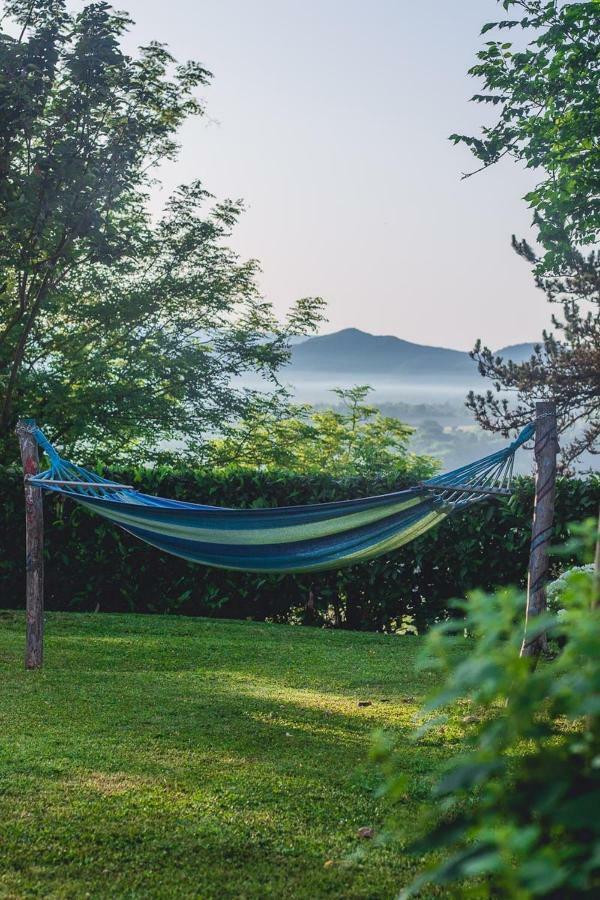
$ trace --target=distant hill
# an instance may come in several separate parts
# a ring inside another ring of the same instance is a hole
[[[466,352],[412,343],[393,336],[378,336],[353,328],[349,328],[329,334],[307,339],[293,348],[289,374],[301,373],[312,374],[322,373],[351,374],[355,377],[365,374],[398,375],[427,378],[451,377],[472,378],[475,373],[475,365]]]
[[[535,344],[531,342],[527,342],[508,346],[495,351],[496,355],[511,360],[516,363],[528,361],[532,355]]]
[[[405,376],[427,379],[454,378],[471,380],[477,373],[476,366],[467,352],[413,343],[391,335],[381,336],[371,334],[355,328],[349,328],[304,340],[293,347],[292,357],[288,371],[289,375],[315,376],[333,373],[337,375],[350,374],[356,378],[365,375]],[[533,343],[521,343],[499,349],[496,354],[519,362],[529,358],[532,352]]]

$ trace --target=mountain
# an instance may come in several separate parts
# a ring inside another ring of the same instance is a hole
[[[426,378],[453,377],[472,378],[476,371],[475,365],[466,352],[417,344],[392,336],[376,336],[352,327],[337,332],[307,339],[293,348],[289,370],[290,375],[298,373],[315,375],[319,373],[353,374],[354,378],[364,374],[397,375]]]
[[[495,351],[496,355],[511,360],[516,363],[520,363],[529,360],[532,354],[535,344],[531,342],[526,342],[507,346]]]
[[[293,347],[292,356],[288,371],[289,375],[317,376],[329,373],[354,375],[394,375],[429,379],[450,378],[472,379],[477,373],[476,367],[467,352],[413,343],[391,335],[381,336],[371,334],[355,328],[348,328],[336,332],[302,340]],[[530,342],[507,346],[495,351],[497,355],[518,362],[530,359],[534,344]]]

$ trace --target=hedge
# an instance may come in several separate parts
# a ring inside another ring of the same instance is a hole
[[[297,576],[278,576],[236,573],[197,566],[158,551],[58,496],[45,496],[46,606],[54,610],[179,613],[382,630],[397,630],[409,616],[419,630],[447,615],[448,601],[475,587],[490,589],[500,584],[524,584],[527,565],[533,497],[532,479],[517,479],[515,494],[510,499],[488,501],[451,518],[431,532],[387,557],[337,572]],[[318,475],[304,476],[238,469],[222,472],[160,468],[111,470],[107,476],[135,485],[147,493],[226,506],[256,507],[325,501],[380,493],[404,486],[391,479],[337,479]],[[22,476],[15,468],[1,468],[2,502],[0,513],[0,608],[19,608],[24,602],[24,518]],[[557,488],[556,542],[566,538],[568,524],[596,514],[600,500],[600,476],[593,475],[585,479],[560,479]]]

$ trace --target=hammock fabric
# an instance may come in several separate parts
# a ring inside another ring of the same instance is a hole
[[[50,468],[30,480],[38,486],[67,496],[91,511],[104,517],[151,545],[187,560],[211,566],[243,571],[285,573],[335,569],[365,561],[394,550],[421,535],[453,512],[479,502],[486,493],[509,493],[515,451],[534,434],[534,425],[530,423],[508,447],[473,463],[429,480],[420,486],[368,498],[301,506],[249,510],[217,507],[165,499],[142,494],[126,486],[116,484],[62,458],[36,425],[31,431],[49,459]]]

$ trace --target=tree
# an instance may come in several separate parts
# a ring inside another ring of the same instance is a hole
[[[229,430],[226,436],[218,439],[206,447],[207,462],[221,467],[231,463],[251,467],[277,468],[300,473],[325,473],[337,477],[358,475],[369,476],[396,474],[420,480],[434,474],[437,464],[429,457],[408,452],[408,441],[414,430],[397,419],[383,416],[375,406],[365,403],[370,387],[356,386],[349,389],[335,389],[334,393],[341,402],[342,410],[316,410],[308,405],[295,406],[292,416],[281,418],[267,410],[244,420]]]
[[[469,73],[483,80],[484,90],[473,97],[474,101],[500,109],[496,123],[482,128],[480,137],[452,134],[451,140],[467,144],[485,169],[507,155],[542,173],[540,183],[525,197],[533,211],[544,251],[538,265],[547,270],[559,271],[564,264],[572,265],[574,247],[595,243],[600,229],[600,117],[597,112],[600,92],[600,5],[597,1],[564,3],[557,0],[501,0],[504,10],[514,13],[511,18],[485,24],[481,33],[522,31],[526,42],[522,48],[517,48],[502,35],[485,43]]]
[[[553,322],[559,336],[544,331],[543,341],[535,346],[530,360],[520,363],[504,360],[479,342],[471,355],[477,361],[480,373],[494,382],[495,392],[489,390],[484,394],[470,393],[466,403],[484,429],[508,434],[511,429],[520,427],[532,419],[536,399],[553,399],[556,404],[560,432],[564,433],[576,426],[580,429],[560,443],[563,468],[567,468],[585,452],[594,454],[600,452],[600,254],[591,252],[587,257],[575,252],[571,256],[569,271],[564,277],[541,273],[536,274],[536,285],[544,291],[550,303],[562,307],[562,317],[553,316]],[[534,265],[540,262],[526,241],[517,242],[513,237],[513,246],[521,256]]]
[[[289,357],[288,335],[311,328],[320,316],[320,301],[300,301],[282,326],[256,288],[257,262],[241,263],[225,243],[241,209],[240,203],[223,202],[204,210],[211,198],[198,181],[177,191],[159,222],[153,223],[147,204],[154,167],[177,153],[176,131],[187,116],[203,114],[195,89],[207,85],[211,74],[195,61],[178,66],[162,44],[143,46],[136,58],[126,55],[118,44],[131,19],[102,2],[89,3],[78,13],[68,13],[64,0],[13,0],[7,4],[0,39],[0,452],[10,443],[16,417],[23,414],[39,416],[67,449],[78,443],[146,454],[167,439],[191,445],[226,418],[244,414],[259,397],[232,384],[232,378],[257,369],[274,385],[276,368]]]
[[[478,341],[473,353],[481,374],[493,380],[496,393],[470,394],[467,403],[484,429],[507,432],[531,419],[535,399],[555,399],[558,409],[561,432],[583,422],[583,429],[562,448],[562,463],[567,467],[585,451],[597,452],[600,433],[599,335],[600,327],[600,258],[594,253],[585,258],[577,246],[596,243],[600,229],[600,121],[597,114],[600,83],[600,5],[596,2],[560,3],[556,0],[502,0],[503,9],[513,12],[513,17],[483,25],[482,34],[497,30],[498,38],[487,41],[470,73],[483,80],[484,90],[472,99],[500,110],[495,124],[482,128],[482,137],[453,134],[451,140],[467,144],[486,169],[506,155],[542,173],[540,183],[525,197],[533,211],[542,253],[537,256],[525,241],[512,240],[516,251],[534,266],[536,282],[552,303],[562,306],[562,318],[552,318],[559,337],[547,332],[527,363],[517,364],[500,359]],[[502,33],[517,29],[525,35],[525,46],[517,49]],[[512,407],[506,395],[517,397]]]

